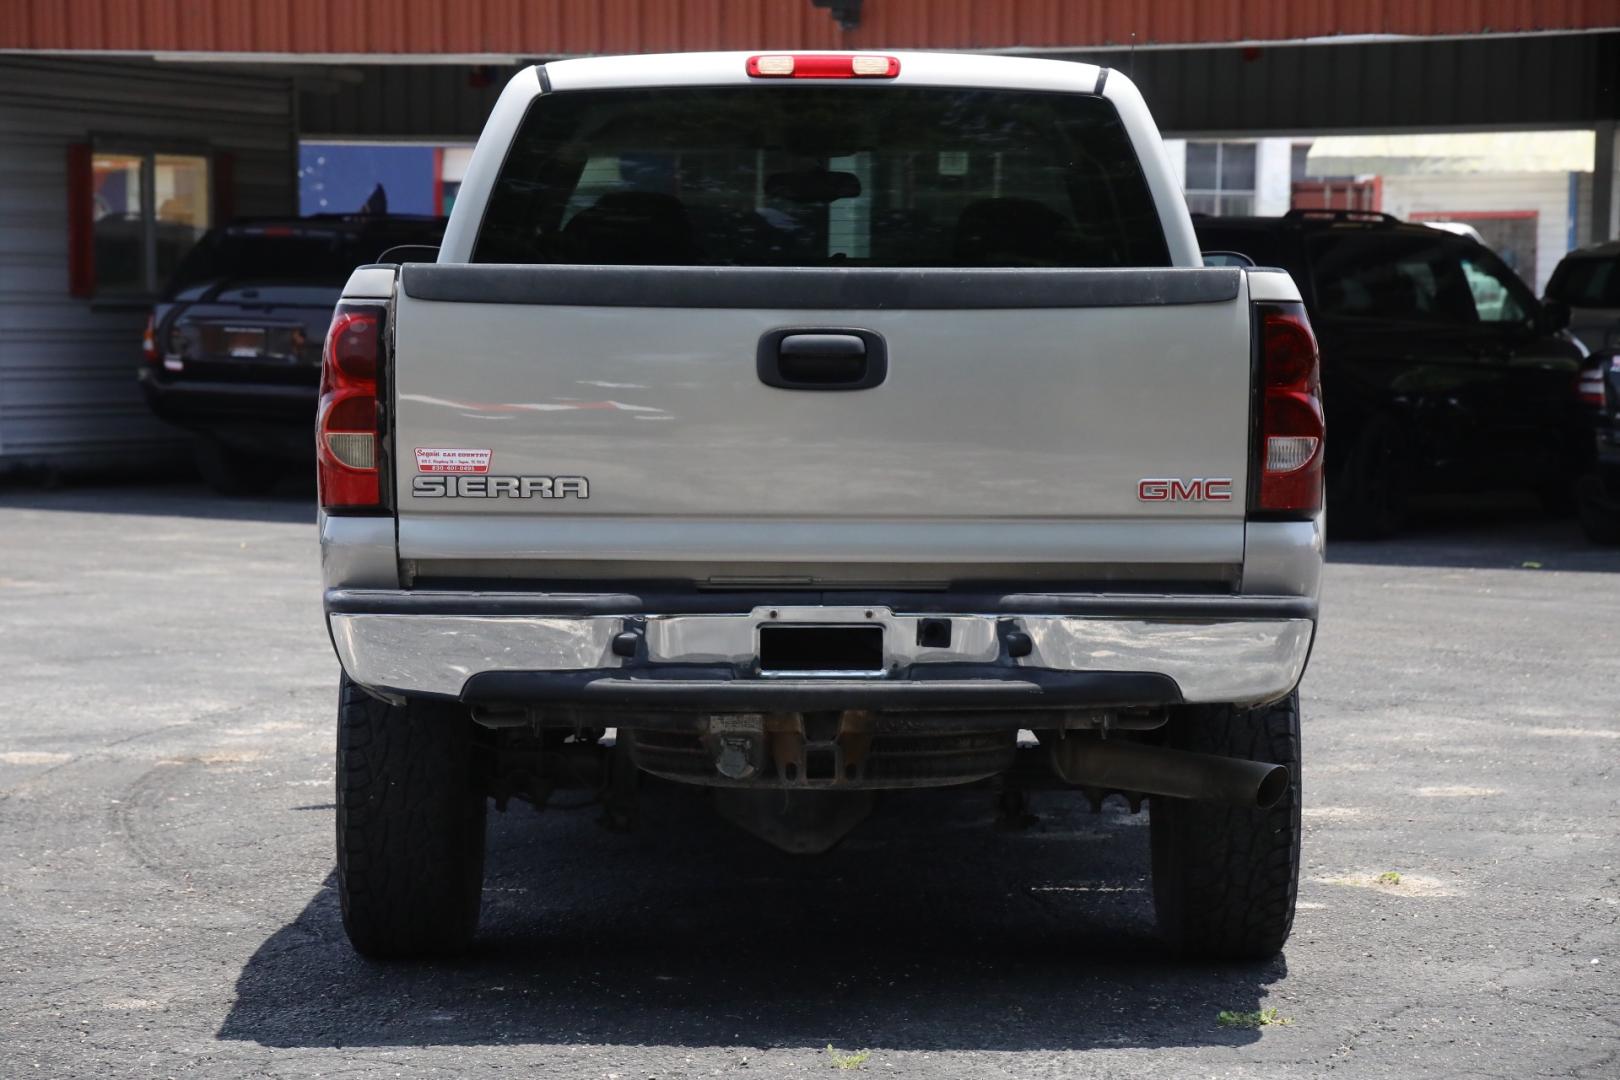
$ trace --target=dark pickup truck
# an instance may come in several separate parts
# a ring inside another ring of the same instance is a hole
[[[1410,493],[1528,488],[1555,512],[1572,508],[1574,483],[1591,462],[1591,432],[1575,389],[1585,350],[1567,333],[1568,308],[1544,304],[1491,250],[1466,237],[1370,212],[1296,211],[1279,218],[1195,219],[1202,249],[1237,252],[1264,266],[1282,267],[1295,277],[1320,344],[1327,425],[1333,432],[1326,463],[1335,534],[1374,538],[1400,531]]]

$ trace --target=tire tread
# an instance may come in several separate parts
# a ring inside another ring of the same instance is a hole
[[[473,778],[471,719],[453,706],[419,700],[396,707],[374,698],[344,677],[340,685],[337,760],[337,864],[343,925],[357,951],[380,959],[452,954],[467,948],[476,927],[482,882],[486,803]]]
[[[1290,768],[1290,789],[1274,807],[1262,810],[1160,798],[1150,800],[1155,905],[1162,934],[1179,953],[1192,958],[1230,961],[1267,959],[1281,950],[1291,931],[1297,898],[1301,825],[1301,801],[1299,709],[1297,691],[1284,700],[1252,710],[1225,706],[1193,708],[1172,720],[1170,742],[1177,749],[1279,763]]]

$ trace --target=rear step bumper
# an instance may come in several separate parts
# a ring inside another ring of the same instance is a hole
[[[1287,597],[1009,595],[954,609],[940,596],[894,595],[885,603],[762,604],[732,611],[648,610],[644,598],[622,595],[511,594],[330,590],[325,601],[332,638],[344,670],[359,684],[384,693],[454,698],[481,704],[552,702],[637,710],[798,711],[821,709],[1028,709],[1209,703],[1257,704],[1282,697],[1297,685],[1308,659],[1316,622],[1313,599]],[[813,653],[773,671],[761,671],[760,629],[829,626],[860,636],[881,627],[881,648],[850,671],[846,652],[832,651],[844,668],[817,670]]]

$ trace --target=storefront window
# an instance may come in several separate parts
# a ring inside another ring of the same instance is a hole
[[[211,224],[212,192],[209,159],[204,155],[97,149],[91,156],[91,222],[93,241],[94,292],[98,296],[148,296],[156,294],[187,252],[199,241]]]
[[[141,293],[147,291],[143,213],[144,199],[144,160],[138,155],[97,153],[93,159],[93,202],[94,254],[97,291],[108,293]]]
[[[170,277],[182,258],[202,237],[210,225],[209,160],[199,156],[157,154],[154,161],[155,253],[157,283],[160,287]]]

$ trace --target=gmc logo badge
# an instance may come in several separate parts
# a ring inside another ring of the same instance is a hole
[[[1174,502],[1232,501],[1232,478],[1195,478],[1189,479],[1165,478],[1148,478],[1139,480],[1137,494],[1139,501],[1148,502],[1170,501]]]

